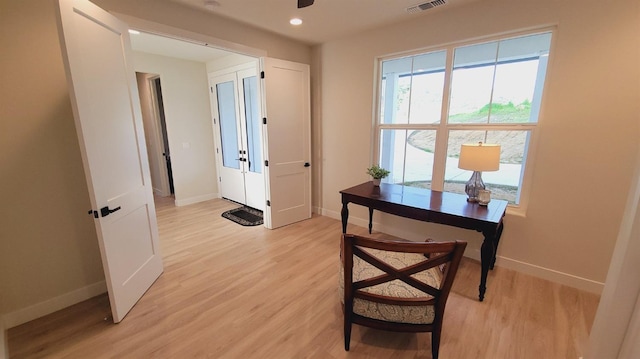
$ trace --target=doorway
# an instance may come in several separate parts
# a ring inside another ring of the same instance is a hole
[[[242,47],[230,50],[213,49],[209,43],[201,44],[197,41],[181,41],[189,34],[183,34],[179,39],[157,35],[164,32],[159,30],[153,34],[141,31],[131,39],[134,50],[140,51],[135,60],[138,71],[160,74],[167,127],[171,149],[171,159],[175,189],[175,205],[181,206],[221,197],[232,198],[221,193],[220,175],[221,163],[221,129],[218,121],[217,96],[213,97],[214,90],[210,78],[236,71],[235,90],[230,91],[236,101],[230,111],[236,114],[236,120],[250,108],[237,109],[245,103],[238,100],[243,78],[256,76],[258,104],[256,108],[261,129],[262,160],[251,160],[251,164],[262,164],[261,172],[248,170],[243,174],[245,201],[247,192],[257,189],[264,189],[264,198],[248,205],[259,209],[264,208],[264,225],[268,228],[276,228],[311,217],[309,65],[265,57],[266,53]],[[245,167],[249,167],[248,140],[244,140],[246,153],[240,153],[243,140],[239,139],[237,150],[231,151]],[[262,175],[262,180],[253,185],[249,179],[252,174]],[[254,70],[250,76],[239,75],[241,70]],[[141,43],[143,39],[152,40],[145,44]],[[239,134],[243,133],[241,120]]]
[[[151,178],[152,187],[154,195],[162,197],[172,196],[174,193],[174,183],[167,129],[160,75],[151,73],[143,73],[137,72],[136,76],[141,107]]]
[[[251,63],[238,67],[211,74],[209,78],[213,116],[214,136],[216,140],[216,153],[221,197],[263,211],[265,206],[265,190],[263,164],[263,145],[262,122],[260,118],[258,85],[256,65]]]
[[[158,76],[150,80],[151,82],[153,102],[156,116],[156,122],[159,126],[162,148],[162,154],[165,160],[165,165],[170,194],[173,195],[174,193],[173,173],[172,171],[170,151],[168,139],[162,92],[160,77]]]

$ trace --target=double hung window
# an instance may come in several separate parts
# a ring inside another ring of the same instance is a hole
[[[548,31],[460,46],[451,46],[424,53],[381,60],[379,82],[378,113],[376,128],[377,144],[377,159],[381,166],[392,171],[386,182],[453,192],[464,193],[464,185],[471,175],[470,171],[458,169],[458,157],[462,143],[493,143],[501,145],[500,170],[493,172],[484,172],[482,177],[493,197],[507,200],[513,205],[519,205],[534,132],[538,122],[552,33]]]

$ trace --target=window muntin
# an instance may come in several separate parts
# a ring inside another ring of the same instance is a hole
[[[444,49],[428,53],[382,61],[381,67],[378,133],[378,158],[380,165],[392,171],[386,182],[464,193],[464,184],[472,173],[456,168],[461,143],[485,142],[502,144],[500,171],[483,173],[483,180],[493,192],[493,198],[507,199],[511,204],[519,205],[530,142],[537,124],[551,40],[551,31],[535,34]],[[443,143],[436,142],[437,136]]]

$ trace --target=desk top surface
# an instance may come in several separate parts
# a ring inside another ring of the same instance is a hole
[[[499,223],[504,215],[509,202],[502,200],[492,199],[487,206],[482,206],[476,203],[467,202],[467,196],[455,193],[434,191],[428,189],[383,183],[378,187],[373,185],[372,180],[353,187],[340,191],[341,194],[353,197],[403,206],[431,212],[441,213],[468,218],[485,222]]]

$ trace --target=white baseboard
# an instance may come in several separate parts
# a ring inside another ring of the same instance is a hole
[[[4,329],[9,329],[65,308],[96,296],[106,292],[107,290],[105,281],[101,281],[45,301],[5,314],[0,320],[4,325]]]
[[[220,198],[219,194],[217,193],[211,193],[209,194],[191,197],[183,199],[178,199],[176,198],[175,202],[174,202],[176,206],[184,206],[192,204],[209,200],[213,199]]]
[[[544,279],[592,293],[601,294],[604,287],[604,283],[543,267],[533,264],[520,261],[499,255],[496,259],[496,266],[505,268],[536,277]],[[374,226],[377,231],[390,234],[398,237],[410,239],[416,235],[409,230],[387,226],[374,222]],[[368,219],[365,219],[349,216],[349,223],[361,227],[368,228]],[[479,249],[465,251],[465,257],[471,258],[480,261],[481,258]],[[320,214],[336,219],[341,220],[341,213],[322,209]]]
[[[604,287],[604,283],[562,272],[528,263],[523,262],[506,257],[498,256],[496,260],[496,266],[498,266],[537,277],[592,293],[597,294],[601,294]]]

